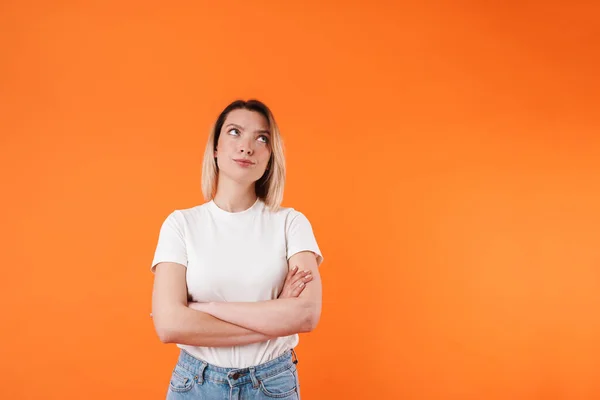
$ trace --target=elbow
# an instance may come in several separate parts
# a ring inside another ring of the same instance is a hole
[[[170,343],[174,343],[176,342],[175,335],[176,337],[176,332],[172,329],[170,329],[168,325],[165,324],[155,323],[155,331],[161,343],[165,343],[166,344]]]
[[[162,328],[156,328],[156,332],[159,339],[161,343],[167,344],[170,343],[177,343],[176,339],[175,338],[175,334],[176,333],[171,330]]]
[[[301,329],[301,333],[307,333],[311,332],[316,329],[318,322],[318,318],[308,318]]]
[[[301,333],[306,333],[311,332],[315,330],[319,322],[321,313],[321,307],[320,303],[309,301],[303,304],[303,314],[304,318],[302,320]]]
[[[161,343],[178,343],[179,331],[174,327],[179,326],[175,323],[174,318],[170,318],[166,315],[162,315],[158,314],[154,319],[154,325],[156,333]]]
[[[320,320],[320,309],[319,312],[315,313],[310,317],[308,327],[308,332],[311,332],[316,329],[317,326]]]

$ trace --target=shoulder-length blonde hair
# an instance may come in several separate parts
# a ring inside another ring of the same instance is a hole
[[[273,115],[270,110],[264,103],[254,99],[246,101],[237,100],[228,105],[221,113],[210,131],[205,150],[202,168],[202,192],[206,201],[212,200],[216,193],[219,172],[214,153],[223,125],[228,114],[235,109],[244,109],[260,113],[267,119],[271,136],[270,140],[271,156],[264,174],[255,184],[256,195],[271,209],[275,211],[280,208],[283,197],[285,178],[285,162],[283,141],[281,137],[280,132]]]

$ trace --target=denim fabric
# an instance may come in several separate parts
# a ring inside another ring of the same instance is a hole
[[[300,400],[300,390],[296,366],[292,356],[292,350],[288,350],[284,354],[273,360],[256,366],[238,369],[234,368],[221,368],[207,363],[192,356],[184,350],[180,350],[179,359],[172,373],[167,395],[167,400],[188,399],[227,400],[264,400],[268,399],[295,400]]]

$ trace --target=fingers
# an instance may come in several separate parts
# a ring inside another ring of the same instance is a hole
[[[306,287],[306,284],[312,280],[312,276],[310,272],[304,271],[306,275],[301,278],[296,280],[296,281],[293,285],[291,293],[292,297],[298,297]]]
[[[284,283],[281,291],[278,297],[279,298],[283,298],[288,297],[288,294],[290,291],[291,282],[293,275],[294,277],[298,270],[298,266],[294,266],[293,268],[289,268],[288,272],[284,281]]]
[[[291,293],[291,297],[298,297],[306,287],[306,283],[301,281],[293,286]]]
[[[290,268],[286,276],[285,283],[284,281],[284,286],[288,283],[297,272],[298,270],[298,266],[294,266],[293,268]]]
[[[310,281],[312,278],[311,272],[307,270],[305,270],[300,272],[295,275],[290,283],[293,287],[301,281],[306,282]]]
[[[312,273],[308,270],[299,271],[299,266],[295,266],[289,270],[285,280],[284,285],[280,294],[277,298],[297,297],[300,295],[306,286],[306,284],[312,280]]]

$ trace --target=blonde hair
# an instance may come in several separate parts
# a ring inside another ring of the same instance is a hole
[[[202,193],[206,201],[212,200],[216,193],[218,182],[218,168],[214,154],[223,125],[228,114],[235,109],[245,109],[259,113],[267,119],[271,136],[270,142],[271,150],[271,156],[265,173],[255,184],[256,196],[264,201],[267,207],[274,211],[280,208],[283,198],[285,179],[285,161],[283,140],[273,115],[268,107],[263,103],[257,100],[237,100],[228,105],[221,113],[210,131],[205,149],[202,167]]]

